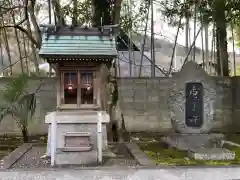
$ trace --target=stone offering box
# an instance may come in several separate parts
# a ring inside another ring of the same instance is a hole
[[[67,112],[56,112],[55,119],[57,123],[56,134],[56,165],[65,164],[89,164],[93,163],[93,164],[97,163],[97,131],[98,111],[71,111]],[[103,150],[107,150],[107,136],[106,125],[109,121],[109,116],[104,110],[102,113],[103,118],[102,125],[102,131],[103,145],[102,143]],[[51,138],[51,112],[46,117],[45,121],[48,125],[48,136],[49,142]],[[48,143],[48,152],[50,152],[50,142]]]
[[[90,151],[92,148],[92,144],[90,143],[90,139],[91,133],[87,132],[81,132],[75,133],[77,132],[73,132],[71,133],[69,132],[64,135],[64,143],[65,141],[64,148],[62,150],[66,152],[67,151],[73,152],[76,151],[80,151],[78,152],[85,151]]]

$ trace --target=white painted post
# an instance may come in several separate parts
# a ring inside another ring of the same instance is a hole
[[[52,167],[55,165],[55,161],[56,145],[56,133],[57,125],[56,116],[56,112],[52,112],[51,115],[51,145],[50,149],[51,153],[51,165]]]
[[[50,126],[50,127],[49,128],[48,126],[48,134],[47,147],[47,151],[46,155],[49,157],[51,157],[51,128],[50,128],[51,127],[53,126]]]
[[[100,106],[100,88],[98,88],[97,95],[97,105]]]
[[[97,149],[98,153],[98,163],[102,163],[102,113],[100,110],[98,113],[97,131],[97,148],[98,150]]]

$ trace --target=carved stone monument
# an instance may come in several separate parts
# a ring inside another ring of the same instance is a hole
[[[209,134],[213,126],[215,110],[216,96],[215,84],[211,77],[200,67],[195,62],[189,61],[183,67],[181,71],[175,74],[172,78],[173,82],[171,87],[169,90],[169,95],[168,102],[171,121],[173,128],[176,133],[170,136],[162,138],[164,139],[162,140],[171,146],[176,148],[180,150],[188,151],[191,158],[199,159],[214,160],[235,159],[235,154],[228,150],[221,147],[215,147],[220,141],[225,136],[221,134]]]
[[[207,75],[204,70],[195,63],[190,61],[185,64],[181,71],[172,77],[173,81],[172,86],[169,91],[169,102],[168,102],[170,114],[171,121],[174,128],[177,132],[182,133],[208,133],[212,129],[213,125],[214,107],[216,99],[216,94],[215,85],[210,76]]]

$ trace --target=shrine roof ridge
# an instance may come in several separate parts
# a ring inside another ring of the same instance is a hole
[[[113,34],[113,32],[111,26],[106,26],[96,28],[94,27],[90,27],[72,26],[64,26],[46,25],[41,25],[41,27],[45,27],[44,32],[45,33],[48,35],[63,36],[100,36],[112,36]],[[113,28],[116,28],[114,25]]]
[[[98,58],[112,58],[117,57],[118,54],[117,49],[116,38],[110,34],[104,36],[104,33],[108,32],[108,28],[104,29],[104,27],[100,30],[96,28],[88,28],[88,29],[80,27],[76,27],[72,30],[67,27],[56,30],[55,26],[48,26],[44,28],[44,33],[42,37],[42,45],[39,52],[39,56],[43,58],[59,58],[60,56],[65,58],[75,60],[75,58],[85,59],[84,58],[93,60],[93,57]]]

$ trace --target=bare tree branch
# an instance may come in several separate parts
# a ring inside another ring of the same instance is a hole
[[[24,0],[24,7],[23,5],[24,11],[24,15],[23,19],[18,22],[15,24],[9,24],[1,26],[0,25],[0,29],[3,28],[15,28],[23,32],[32,42],[37,48],[41,48],[39,47],[41,46],[39,42],[36,41],[32,35],[32,34],[22,27],[20,26],[29,18],[28,15],[28,0]],[[11,7],[10,11],[11,11],[15,10]],[[11,6],[10,3],[9,6]]]
[[[37,48],[40,48],[41,46],[34,38],[28,31],[19,25],[3,25],[5,26],[0,26],[0,28],[15,28],[20,30],[21,31],[26,34],[26,35]]]
[[[3,13],[8,13],[8,12],[13,10],[25,8],[24,7],[23,5],[17,5],[19,6],[6,7],[0,6],[0,13],[3,9]]]

